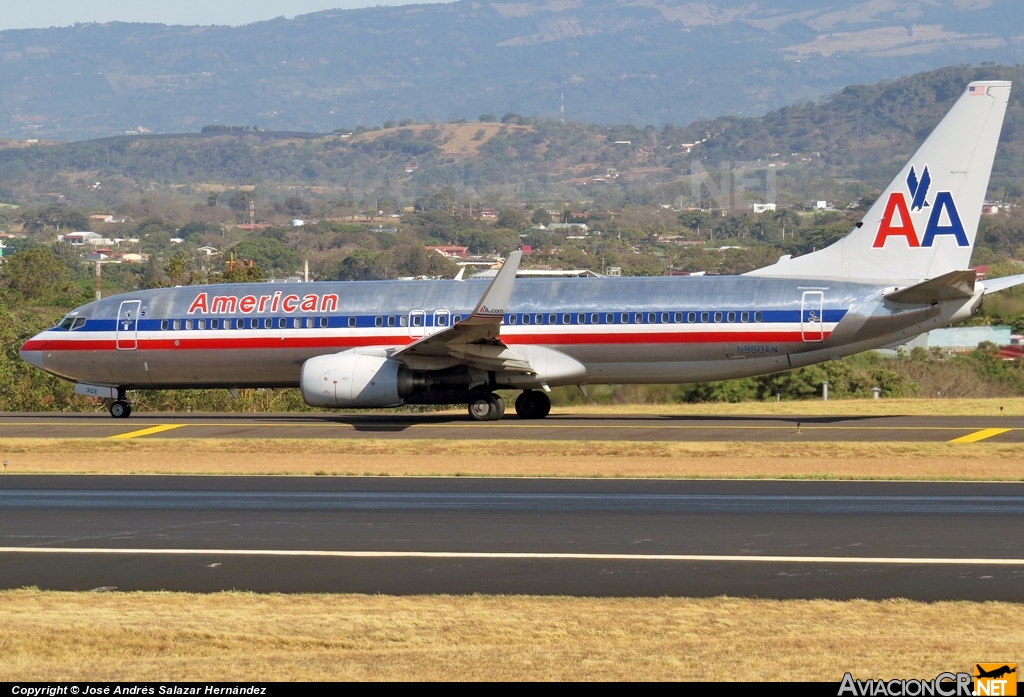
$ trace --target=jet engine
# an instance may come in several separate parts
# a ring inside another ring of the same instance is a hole
[[[303,364],[300,381],[301,394],[309,406],[336,408],[363,408],[386,407],[401,405],[404,397],[416,390],[415,377],[398,362],[383,356],[362,354],[351,351],[347,351],[336,354],[319,356],[309,359]]]

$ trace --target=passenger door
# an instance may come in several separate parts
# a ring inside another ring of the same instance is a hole
[[[138,321],[141,305],[141,300],[129,300],[121,302],[118,313],[116,332],[116,349],[121,350],[136,350],[138,345],[137,335]]]

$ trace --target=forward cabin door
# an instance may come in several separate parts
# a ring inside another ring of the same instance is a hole
[[[802,340],[807,343],[819,343],[824,341],[823,322],[823,291],[804,291],[802,296],[801,309],[801,330]]]
[[[116,349],[121,350],[136,350],[138,343],[137,337],[138,321],[141,305],[141,300],[129,300],[121,303],[119,308],[116,331]]]

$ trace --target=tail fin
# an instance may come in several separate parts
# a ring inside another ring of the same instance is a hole
[[[1003,81],[985,81],[972,83],[907,164],[849,235],[827,248],[796,258],[783,257],[774,265],[753,271],[748,275],[915,282],[968,268],[1012,83]]]

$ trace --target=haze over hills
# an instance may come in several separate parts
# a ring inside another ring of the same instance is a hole
[[[866,83],[957,63],[1019,63],[1024,52],[1024,16],[1015,0],[834,0],[825,4],[804,0],[673,2],[669,0],[553,0],[549,2],[464,2],[329,11],[235,27],[193,27],[116,23],[0,32],[0,137],[69,140],[112,135],[142,127],[157,132],[195,131],[207,123],[247,124],[269,129],[322,132],[403,118],[447,120],[508,112],[555,118],[564,91],[567,119],[593,123],[686,124],[701,117],[760,115],[778,107],[820,97],[853,83]]]

